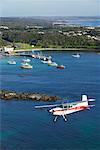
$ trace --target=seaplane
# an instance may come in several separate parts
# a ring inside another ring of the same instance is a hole
[[[55,115],[54,122],[56,122],[58,117],[63,117],[64,121],[68,121],[67,115],[68,116],[70,114],[80,111],[84,110],[89,109],[94,106],[96,106],[90,103],[95,101],[95,99],[93,98],[88,98],[87,95],[82,95],[82,97],[80,101],[73,102],[69,103],[68,102],[60,104],[49,105],[35,106],[36,109],[46,109],[51,108],[48,110],[54,117]]]

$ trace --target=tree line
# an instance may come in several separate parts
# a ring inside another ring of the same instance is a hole
[[[92,48],[98,48],[100,43],[98,43],[100,42],[93,39],[88,38],[86,35],[78,36],[70,36],[64,35],[58,32],[46,32],[43,34],[39,34],[35,32],[31,31],[25,31],[27,30],[22,31],[14,30],[7,30],[9,31],[4,31],[2,35],[2,41],[4,41],[15,44],[18,43],[26,43],[30,45],[33,45],[39,47],[37,46],[44,48],[42,47],[46,48],[53,47],[57,48],[55,47],[68,48],[77,48],[77,47],[87,48],[91,47],[90,48],[94,47]],[[0,44],[4,44],[4,42],[0,42]]]

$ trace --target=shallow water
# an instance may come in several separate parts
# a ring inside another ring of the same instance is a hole
[[[5,57],[0,60],[1,88],[6,89],[20,91],[32,91],[50,94],[59,96],[63,99],[68,99],[68,101],[73,100],[79,100],[82,94],[86,94],[90,97],[96,98],[96,106],[90,110],[86,110],[79,113],[72,114],[68,116],[68,122],[64,122],[62,118],[58,118],[58,120],[55,124],[53,121],[53,116],[46,111],[40,110],[35,110],[33,106],[46,103],[42,102],[22,101],[12,100],[14,101],[6,101],[4,100],[0,101],[1,111],[1,137],[0,135],[1,141],[1,148],[4,150],[20,150],[47,149],[45,150],[52,149],[80,149],[90,149],[88,150],[95,149],[100,149],[99,139],[100,139],[99,127],[100,121],[99,119],[100,113],[100,55],[93,53],[87,53],[81,52],[81,56],[79,59],[72,57],[72,52],[45,51],[43,54],[52,56],[54,61],[58,63],[58,64],[62,64],[66,66],[66,68],[61,70],[46,64],[42,64],[39,60],[30,58],[34,69],[26,70],[20,68],[20,64],[23,57]],[[14,59],[18,63],[15,65],[8,65],[6,61],[10,59]]]

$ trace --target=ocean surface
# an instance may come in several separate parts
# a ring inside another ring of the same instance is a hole
[[[65,16],[57,16],[55,17],[47,17],[45,18],[44,16],[43,19],[47,19],[48,18],[48,21],[52,20],[52,21],[56,22],[56,21],[68,24],[68,25],[71,24],[82,26],[94,26],[95,27],[100,26],[100,16],[95,17],[97,16],[93,17],[92,15],[91,17],[87,16],[88,17],[84,16],[83,17],[81,16],[75,16],[77,17],[73,16],[67,17],[68,16],[63,17]]]
[[[74,24],[84,26],[96,26],[94,27],[99,26],[100,26],[100,17],[96,17],[98,18],[94,17],[95,18],[88,17],[72,17],[74,18],[70,17],[69,18],[65,20],[67,22],[71,24]]]
[[[65,123],[62,117],[58,118],[56,123],[53,122],[54,116],[53,116],[45,110],[38,110],[34,109],[35,105],[53,104],[56,102],[39,102],[20,100],[19,101],[14,99],[9,101],[5,100],[0,100],[0,140],[1,150],[99,150],[100,148],[100,55],[94,52],[80,52],[81,57],[79,59],[72,57],[73,52],[61,51],[44,51],[43,54],[48,56],[52,56],[54,61],[61,65],[65,65],[67,67],[64,69],[58,69],[54,67],[44,64],[39,60],[30,58],[33,69],[26,70],[20,68],[21,62],[24,57],[17,57],[13,56],[1,58],[0,61],[0,78],[1,76],[0,86],[2,89],[20,91],[33,92],[47,93],[47,94],[60,96],[62,100],[73,101],[77,101],[81,99],[81,94],[87,94],[89,98],[96,98],[95,107],[91,108],[90,110],[86,110],[69,115],[68,116],[68,121]],[[12,59],[16,60],[17,64],[15,65],[11,65],[7,64],[7,61]]]

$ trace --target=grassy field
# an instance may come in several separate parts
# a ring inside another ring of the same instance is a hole
[[[16,50],[23,49],[32,49],[32,46],[28,45],[30,44],[22,43],[17,43],[15,44],[16,46],[15,50],[16,48]]]

